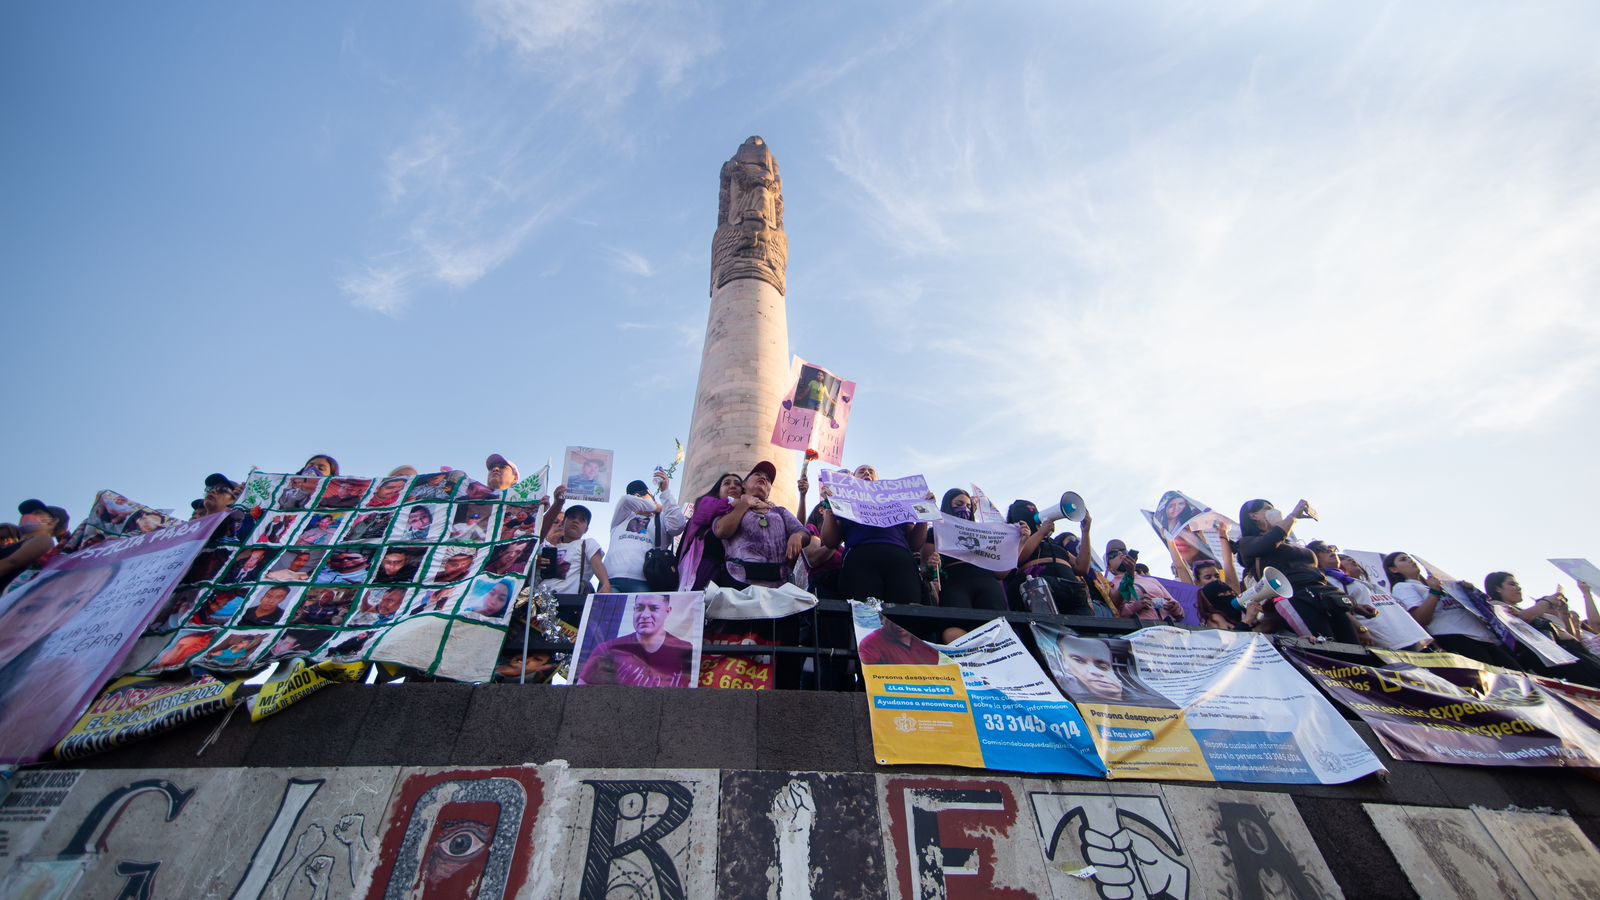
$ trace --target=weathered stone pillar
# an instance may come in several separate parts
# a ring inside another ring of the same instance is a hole
[[[777,163],[761,137],[750,137],[722,168],[718,225],[713,241],[711,301],[680,494],[687,501],[700,496],[723,471],[744,475],[760,459],[772,460],[778,471],[772,501],[793,509],[798,468],[797,454],[777,448],[770,440],[781,399],[786,393],[790,362],[785,301],[787,238],[783,228],[782,186]]]

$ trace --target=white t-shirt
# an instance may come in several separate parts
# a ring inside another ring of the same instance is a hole
[[[596,554],[603,554],[598,542],[587,536],[576,541],[555,545],[556,557],[555,569],[560,575],[541,579],[538,584],[538,589],[547,589],[559,594],[574,594],[579,592],[580,571],[591,584],[595,573],[592,562]]]
[[[1372,587],[1364,582],[1356,580],[1342,586],[1344,591],[1356,605],[1370,605],[1378,609],[1379,615],[1371,619],[1357,618],[1358,622],[1367,626],[1373,640],[1378,646],[1390,649],[1405,649],[1429,638],[1428,632],[1419,625],[1391,595],[1375,593]]]
[[[1425,628],[1431,635],[1459,635],[1490,643],[1498,643],[1494,634],[1484,622],[1452,597],[1447,594],[1439,599],[1432,620]],[[1408,610],[1413,610],[1424,604],[1429,598],[1429,588],[1425,583],[1414,581],[1404,581],[1393,586],[1392,594],[1398,602]]]
[[[644,579],[644,561],[648,550],[656,545],[655,502],[629,494],[619,500],[614,511],[610,547],[605,559],[608,575],[613,578]],[[683,509],[676,503],[669,490],[662,490],[658,499],[662,506],[661,523],[665,536],[659,540],[663,547],[670,546],[670,538],[683,530],[687,522]]]

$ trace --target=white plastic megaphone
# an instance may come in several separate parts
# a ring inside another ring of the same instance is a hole
[[[1245,609],[1251,604],[1270,599],[1285,599],[1293,596],[1294,590],[1286,576],[1274,567],[1265,567],[1262,578],[1238,597],[1236,601],[1240,609]]]
[[[1073,522],[1080,522],[1087,513],[1086,505],[1079,493],[1068,491],[1062,494],[1057,504],[1047,509],[1041,511],[1041,524],[1048,524],[1063,519]]]

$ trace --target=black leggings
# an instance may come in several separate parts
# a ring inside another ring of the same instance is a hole
[[[1517,671],[1521,668],[1516,659],[1500,644],[1483,641],[1458,634],[1434,635],[1434,643],[1442,650],[1483,663]]]
[[[945,563],[940,592],[940,605],[947,607],[981,609],[1003,611],[1008,609],[1004,587],[993,573],[973,565],[951,561]]]
[[[1322,636],[1342,643],[1359,644],[1359,639],[1345,607],[1333,595],[1297,586],[1290,602],[1312,634]]]
[[[863,544],[849,549],[845,557],[840,577],[840,591],[846,598],[861,601],[874,597],[884,602],[912,604],[921,602],[921,580],[915,559],[907,548],[892,544]]]

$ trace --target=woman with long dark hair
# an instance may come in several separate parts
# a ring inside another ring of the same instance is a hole
[[[1317,565],[1316,554],[1293,539],[1291,533],[1297,520],[1308,517],[1309,507],[1304,500],[1299,501],[1286,517],[1265,500],[1256,499],[1244,503],[1239,514],[1242,536],[1237,549],[1238,558],[1244,573],[1260,579],[1266,567],[1277,568],[1287,577],[1294,590],[1289,602],[1309,633],[1351,644],[1359,643],[1357,628],[1351,619],[1347,599],[1343,592],[1332,586]]]
[[[1513,669],[1520,668],[1515,658],[1502,646],[1489,626],[1474,613],[1448,594],[1438,576],[1424,572],[1415,559],[1403,551],[1395,551],[1384,555],[1383,564],[1391,584],[1391,594],[1433,638],[1437,648],[1488,664]]]
[[[1485,577],[1484,589],[1491,602],[1506,606],[1512,614],[1550,638],[1561,648],[1577,658],[1576,662],[1552,665],[1546,662],[1528,647],[1520,646],[1513,653],[1524,669],[1551,677],[1561,678],[1593,687],[1600,687],[1600,663],[1566,627],[1568,609],[1564,598],[1558,593],[1539,598],[1527,607],[1522,606],[1524,599],[1522,588],[1510,572],[1494,572]]]
[[[939,559],[940,583],[939,606],[1005,611],[1007,607],[1006,594],[1000,574],[941,553]],[[943,496],[940,509],[944,515],[971,521],[973,517],[973,501],[969,493],[959,488],[950,488]]]
[[[830,493],[825,486],[821,535],[824,545],[833,548],[845,547],[845,556],[840,578],[841,591],[845,597],[859,601],[872,597],[892,603],[918,603],[921,598],[921,582],[916,554],[920,552],[927,538],[928,523],[904,524],[886,527],[866,525],[836,516],[826,498]],[[858,479],[875,482],[878,476],[873,466],[862,464],[851,474]]]
[[[727,585],[728,577],[724,569],[725,555],[723,543],[711,532],[714,521],[731,510],[735,501],[743,495],[743,479],[736,473],[724,473],[718,477],[709,490],[693,503],[691,516],[678,547],[680,591],[700,591],[714,579],[720,585]]]

